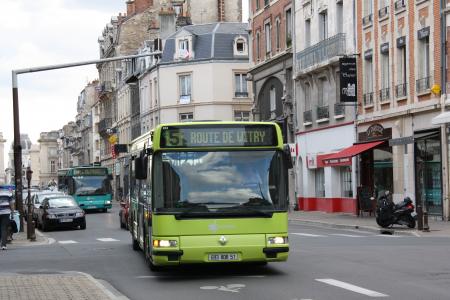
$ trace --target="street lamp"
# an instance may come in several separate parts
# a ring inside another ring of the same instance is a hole
[[[35,229],[33,221],[33,204],[31,198],[30,185],[32,177],[33,172],[30,167],[27,167],[26,174],[26,178],[28,182],[28,196],[27,225],[27,239],[29,239],[33,241],[36,239],[35,233]]]

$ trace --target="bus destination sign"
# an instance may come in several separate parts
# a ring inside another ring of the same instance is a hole
[[[188,126],[184,127],[178,126],[167,126],[162,128],[161,135],[161,148],[186,148],[209,147],[227,147],[270,146],[276,146],[277,142],[275,126],[271,125],[243,125],[241,126],[219,126],[215,127],[193,126]]]
[[[108,175],[108,170],[105,168],[81,168],[79,169],[74,169],[74,176],[103,176]]]

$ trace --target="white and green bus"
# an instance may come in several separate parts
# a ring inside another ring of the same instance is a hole
[[[148,133],[133,141],[130,147],[130,174],[131,200],[129,225],[134,250],[143,250],[146,259],[152,270],[165,266],[200,263],[214,264],[223,263],[242,263],[246,262],[263,263],[287,260],[289,251],[288,236],[288,170],[292,165],[289,147],[283,144],[281,130],[277,124],[266,122],[193,122],[159,125],[152,133]]]

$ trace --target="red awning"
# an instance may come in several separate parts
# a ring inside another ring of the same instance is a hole
[[[330,155],[323,159],[323,166],[340,166],[351,165],[351,158],[354,156],[369,150],[385,142],[386,141],[378,141],[374,142],[356,144],[350,147],[344,149],[337,153]]]

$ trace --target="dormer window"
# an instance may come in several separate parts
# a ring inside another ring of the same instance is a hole
[[[193,45],[192,38],[191,36],[182,36],[176,39],[176,48],[177,46],[175,57],[173,58],[177,59],[181,59],[183,60],[193,58],[193,53],[192,49]]]
[[[234,55],[237,56],[248,56],[247,40],[244,37],[240,36],[238,37],[236,37],[234,41]]]

